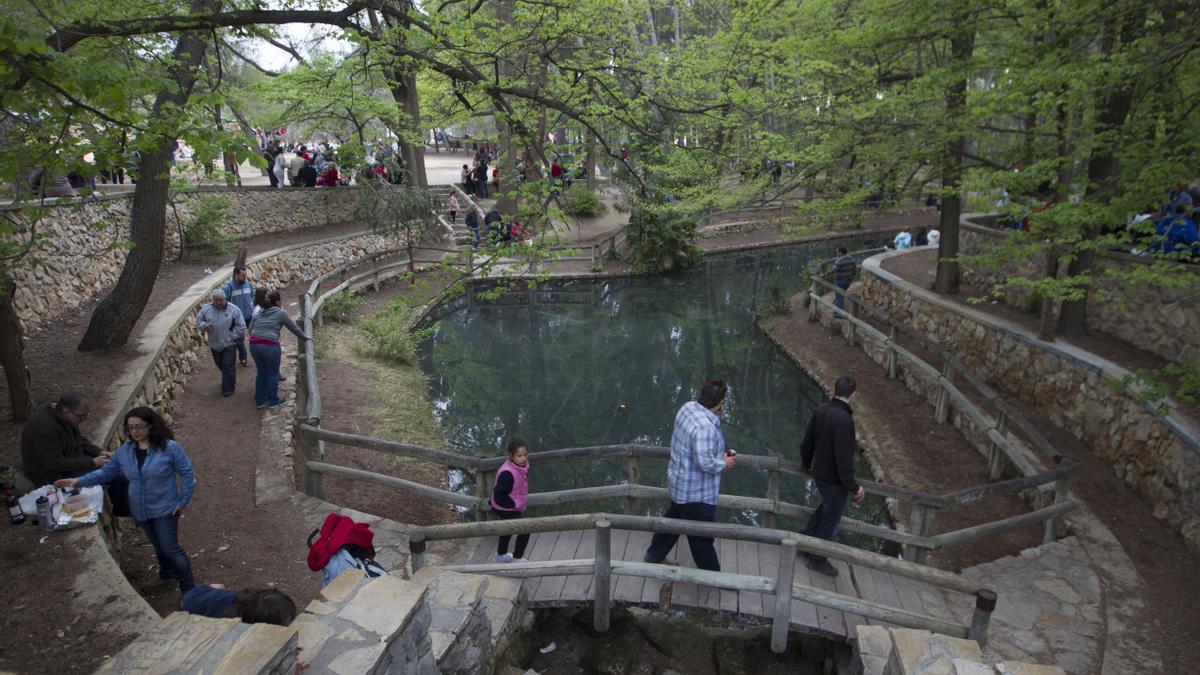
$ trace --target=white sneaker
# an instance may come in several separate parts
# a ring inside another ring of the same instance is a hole
[[[525,558],[512,558],[510,555],[510,559],[509,562],[514,563],[528,563],[529,561]]]
[[[498,554],[496,557],[496,563],[513,563],[514,559],[511,553],[505,553],[503,554]]]

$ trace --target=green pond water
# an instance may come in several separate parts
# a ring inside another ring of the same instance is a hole
[[[704,378],[720,378],[730,384],[723,427],[728,446],[741,454],[780,455],[799,460],[799,447],[810,413],[825,400],[822,390],[756,328],[756,319],[779,293],[787,297],[806,288],[805,269],[812,260],[833,257],[837,243],[810,243],[745,252],[711,255],[696,269],[674,275],[563,282],[531,288],[514,287],[495,300],[482,301],[469,294],[434,309],[428,322],[435,330],[418,351],[436,413],[450,449],[475,456],[498,456],[510,436],[521,436],[532,450],[530,481],[533,492],[625,483],[625,459],[537,462],[538,450],[627,443],[669,446],[674,414],[684,402],[694,399]],[[721,493],[766,497],[767,472],[738,467],[723,477]],[[815,505],[820,498],[810,480],[784,475],[780,496],[788,502]],[[614,499],[535,510],[541,515],[602,510],[620,511],[623,502]],[[666,460],[641,460],[641,484],[666,487]],[[848,508],[848,517],[887,524],[882,498],[869,498],[862,508]],[[762,525],[759,512],[720,510],[718,520]],[[845,534],[843,542],[880,551],[881,541]],[[640,513],[658,515],[665,509],[666,501],[638,500]],[[473,482],[461,474],[450,476],[453,489],[472,493]],[[780,527],[802,529],[804,520],[781,518]],[[878,244],[872,240],[850,241],[851,250]],[[869,470],[860,460],[855,473],[870,478]]]

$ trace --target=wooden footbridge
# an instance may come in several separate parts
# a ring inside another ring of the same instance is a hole
[[[534,607],[593,603],[596,629],[606,631],[613,602],[680,608],[693,607],[766,618],[772,622],[772,649],[784,651],[789,630],[852,641],[857,624],[876,623],[925,629],[986,643],[986,625],[998,598],[962,576],[924,566],[927,553],[1019,528],[1044,525],[1046,542],[1058,537],[1062,516],[1077,506],[1069,491],[1069,480],[1079,466],[1058,454],[1012,407],[945,351],[943,369],[935,368],[895,343],[896,323],[889,337],[853,316],[853,310],[837,312],[848,319],[848,340],[854,343],[856,330],[886,342],[888,374],[894,377],[901,366],[931,378],[941,389],[934,414],[945,423],[953,406],[986,434],[982,451],[991,463],[993,482],[940,496],[859,479],[866,492],[909,503],[911,515],[906,532],[846,517],[840,529],[901,544],[903,560],[775,528],[777,517],[807,518],[814,508],[779,499],[782,476],[805,474],[799,462],[778,456],[739,454],[736,470],[766,471],[768,478],[764,496],[720,495],[717,506],[759,513],[763,527],[639,516],[639,503],[649,499],[666,506],[668,490],[640,483],[641,459],[667,460],[669,448],[631,444],[532,452],[534,462],[625,460],[628,473],[623,483],[530,494],[528,519],[488,521],[490,488],[504,457],[480,458],[323,429],[315,354],[302,352],[296,436],[304,469],[305,492],[324,499],[324,475],[380,484],[454,505],[474,514],[478,521],[410,529],[410,560],[414,571],[426,564],[426,546],[432,541],[467,540],[464,558],[439,562],[452,570],[520,577]],[[325,462],[327,442],[438,463],[475,477],[474,495],[452,492],[391,476]],[[1032,511],[952,532],[935,532],[935,512],[1012,491],[1031,496]],[[301,298],[303,330],[311,332],[325,300],[355,283],[377,283],[382,266],[371,256],[369,269],[350,276],[350,264],[316,279]],[[683,537],[665,564],[644,563],[642,557],[654,532],[714,537],[723,567],[720,572],[695,569]],[[527,564],[493,563],[496,536],[532,532]],[[620,498],[624,512],[535,517],[542,507]],[[952,380],[956,371],[999,411],[993,419],[964,396]],[[809,572],[800,553],[825,555],[840,573],[835,579]],[[1008,422],[1023,432],[1043,457],[1033,457],[1012,437]],[[318,295],[321,284],[340,275],[341,283]],[[818,295],[815,282],[812,303],[832,304]],[[1040,470],[1041,459],[1052,459],[1055,468]],[[999,481],[1006,468],[1019,477]],[[405,259],[386,266],[404,267]]]

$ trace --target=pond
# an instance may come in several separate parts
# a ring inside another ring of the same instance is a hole
[[[754,325],[776,297],[788,297],[806,288],[805,269],[812,260],[832,257],[843,240],[712,255],[693,270],[677,274],[563,282],[531,288],[514,287],[493,301],[463,297],[432,312],[433,335],[420,346],[419,355],[439,422],[451,450],[475,456],[498,456],[510,436],[524,437],[532,451],[625,443],[669,446],[675,412],[685,401],[694,400],[704,379],[723,378],[730,385],[723,428],[728,446],[740,452],[799,459],[799,445],[812,411],[826,399],[821,389]],[[625,460],[538,463],[533,457],[530,474],[532,491],[619,484],[626,480]],[[766,497],[767,472],[740,467],[723,477],[721,493]],[[786,475],[781,482],[781,499],[814,506],[820,498],[810,480]],[[849,507],[847,516],[886,525],[888,521],[882,499],[872,497],[860,508]],[[641,484],[666,487],[666,460],[641,460]],[[541,514],[621,509],[619,500],[537,510]],[[721,509],[717,519],[762,525],[761,514]],[[658,515],[665,509],[666,501],[638,500],[640,513]],[[881,542],[849,534],[842,541],[880,551]],[[475,490],[462,476],[452,476],[452,485],[465,493]],[[804,521],[783,518],[778,525],[790,529],[803,528]],[[865,239],[848,242],[852,251],[878,243]],[[865,463],[858,462],[856,474],[871,478]]]

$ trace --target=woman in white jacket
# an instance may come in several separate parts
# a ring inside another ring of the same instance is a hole
[[[273,171],[277,179],[277,187],[284,187],[286,178],[286,161],[282,149],[279,149],[274,159]]]

